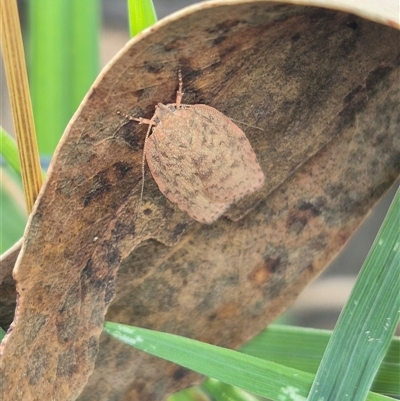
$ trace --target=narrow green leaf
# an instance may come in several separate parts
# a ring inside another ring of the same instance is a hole
[[[0,152],[5,161],[9,164],[18,175],[21,175],[20,164],[19,160],[17,144],[15,140],[0,126]]]
[[[26,224],[27,218],[24,194],[22,188],[22,184],[20,176],[6,164],[0,168],[0,177],[1,181],[0,190],[0,255],[17,242],[23,234]]]
[[[105,322],[104,331],[123,342],[149,353],[158,356],[207,376],[220,380],[228,384],[235,385],[259,395],[276,400],[289,394],[294,394],[305,399],[312,383],[313,375],[234,351],[178,336],[110,322]]]
[[[399,321],[400,301],[399,281],[400,275],[400,190],[397,193],[365,262],[349,299],[339,318],[337,325],[330,340],[309,395],[308,401],[323,401],[344,400],[360,401],[365,399],[380,365],[384,357]]]
[[[263,360],[234,351],[178,336],[110,322],[106,322],[104,328],[105,332],[125,343],[148,353],[168,360],[207,376],[220,380],[225,383],[237,386],[258,395],[264,396],[276,401],[295,399],[299,401],[305,401],[313,379],[313,375],[268,361]],[[390,398],[372,393],[368,394],[368,400],[389,400]]]
[[[5,331],[1,328],[0,329],[0,341],[2,341],[2,339],[3,339],[5,335]]]
[[[239,351],[247,354],[314,374],[316,373],[332,333],[331,331],[279,325],[273,325],[269,326],[250,341],[242,346]],[[371,390],[378,393],[390,395],[400,395],[400,383],[399,379],[400,375],[400,337],[395,337],[392,341],[378,372],[373,384]]]
[[[16,174],[20,177],[21,173],[19,157],[17,144],[14,138],[8,133],[0,126],[0,154],[11,168],[13,169]],[[45,173],[42,169],[42,178],[45,179]]]
[[[72,0],[72,18],[73,22],[70,26],[71,48],[70,54],[71,78],[70,84],[71,90],[71,101],[69,113],[72,116],[81,102],[84,96],[92,84],[99,73],[100,65],[99,45],[100,40],[101,5],[99,0]]]
[[[85,93],[93,82],[99,71],[99,41],[100,7],[99,0],[75,0],[71,1],[57,0],[32,0],[28,3],[29,27],[28,35],[29,43],[29,72],[31,93],[39,147],[42,156],[51,156],[68,122],[79,105]]]
[[[0,126],[0,152],[5,162],[0,168],[0,179],[1,183],[0,188],[0,254],[10,248],[22,235],[24,231],[27,219],[24,195],[22,188],[20,165],[16,141],[5,131]]]
[[[69,105],[71,100],[69,67],[70,47],[70,42],[68,26],[72,23],[71,18],[71,6],[69,1],[61,0],[32,0],[27,3],[28,7],[29,27],[28,35],[29,45],[28,69],[34,115],[40,154],[51,155],[70,117],[70,109]]]
[[[274,362],[315,374],[332,333],[331,331],[279,325],[274,324],[269,326],[250,341],[242,346],[239,351],[256,357]],[[399,381],[400,373],[400,338],[396,337],[392,341],[372,387],[373,392],[395,396],[400,396],[400,385]],[[202,394],[212,395],[215,400],[228,398],[237,401],[229,392],[229,386],[215,380],[206,379],[200,386],[194,386],[169,396],[169,401],[188,401],[200,399]],[[208,396],[203,398],[209,400]]]
[[[157,20],[157,18],[154,6],[152,0],[128,0],[128,12],[129,18],[130,34],[132,38],[143,30],[153,25]]]

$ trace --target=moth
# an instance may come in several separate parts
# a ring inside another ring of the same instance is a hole
[[[149,125],[145,138],[142,165],[142,180],[141,199],[143,195],[145,164],[146,160],[151,173],[161,192],[180,209],[199,222],[209,224],[215,221],[228,209],[231,204],[261,188],[266,180],[249,141],[243,131],[226,116],[214,108],[204,104],[182,104],[183,92],[183,81],[180,69],[178,75],[179,84],[175,103],[166,104],[158,103],[151,119],[124,115],[130,120]]]

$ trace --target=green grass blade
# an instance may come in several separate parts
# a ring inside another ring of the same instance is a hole
[[[305,401],[313,380],[313,375],[304,372],[230,350],[178,336],[110,322],[105,322],[104,331],[123,342],[149,353],[158,356],[207,376],[220,380],[225,383],[237,386],[258,395],[278,401],[292,398]],[[367,400],[386,400],[391,399],[377,394],[370,393]]]
[[[132,38],[143,30],[153,25],[157,20],[157,18],[154,6],[152,0],[128,0],[128,10],[130,33]]]
[[[332,333],[331,331],[279,325],[273,324],[261,332],[250,341],[242,346],[239,351],[256,357],[288,366],[315,374]],[[400,351],[400,338],[396,337],[392,341],[371,390],[378,393],[396,396],[400,395],[400,363],[399,359]],[[223,399],[230,399],[236,401],[247,398],[242,392],[238,394],[238,389],[212,379],[207,379],[199,386],[195,386],[181,391],[170,396],[169,401],[186,401],[194,400],[209,400],[209,396],[216,400]],[[253,401],[258,398],[252,395],[248,397]]]
[[[379,232],[363,266],[351,295],[339,318],[337,325],[330,340],[309,395],[308,401],[352,400],[357,401],[365,399],[380,365],[384,357],[399,321],[400,299],[399,285],[400,273],[400,194],[398,190],[396,195]]]
[[[72,13],[73,23],[70,27],[71,31],[71,54],[70,58],[71,74],[71,101],[69,113],[72,116],[81,102],[84,96],[94,81],[98,74],[100,69],[100,61],[99,49],[100,37],[101,5],[99,0],[72,0]]]
[[[16,141],[0,126],[0,152],[5,162],[0,168],[0,255],[13,245],[22,235],[24,231],[27,219],[25,202],[21,179],[21,173],[17,145]]]
[[[15,140],[0,126],[0,152],[5,161],[9,164],[18,175],[21,175],[20,163],[19,160],[17,144]]]
[[[17,242],[23,234],[27,219],[24,192],[23,194],[21,178],[9,165],[0,166],[0,178],[1,182],[0,189],[0,255]]]
[[[17,144],[14,138],[9,134],[0,126],[0,154],[11,168],[15,171],[20,178],[21,175],[21,171],[18,150]],[[45,179],[45,173],[46,172],[42,171],[42,178]]]
[[[306,397],[312,382],[313,375],[234,351],[167,333],[157,332],[145,329],[132,327],[106,321],[104,331],[123,342],[154,355],[158,356],[207,376],[213,377],[226,383],[238,386],[259,395],[268,397],[274,400],[291,393]]]
[[[70,118],[77,108],[87,90],[97,75],[99,68],[99,33],[100,5],[98,0],[74,0],[70,1],[60,0],[32,0],[28,3],[29,27],[29,72],[32,100],[40,153],[47,156],[52,154]]]
[[[331,331],[279,325],[273,325],[269,326],[250,341],[242,346],[239,351],[247,354],[314,374],[316,373],[332,333]],[[400,362],[399,358],[400,354],[400,337],[395,337],[392,341],[378,372],[373,384],[371,390],[378,393],[390,395],[400,395]]]
[[[29,42],[29,52],[28,63],[29,77],[34,115],[40,154],[50,155],[52,154],[69,119],[70,86],[69,67],[68,59],[70,55],[69,50],[68,26],[71,22],[70,2],[62,0],[32,0],[28,2],[29,30],[28,34]]]

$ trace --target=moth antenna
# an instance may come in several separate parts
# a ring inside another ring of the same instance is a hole
[[[146,143],[149,137],[151,131],[152,125],[153,124],[149,124],[148,130],[147,130],[145,138],[143,151],[142,158],[141,170],[142,174],[142,182],[141,187],[140,198],[138,203],[136,216],[135,220],[137,220],[142,203],[144,190],[145,174],[145,167],[146,155],[145,151],[146,147]]]
[[[264,131],[264,129],[260,127],[249,124],[239,120],[234,119],[229,117],[230,120],[240,124],[242,124],[249,127],[254,128],[259,130]]]

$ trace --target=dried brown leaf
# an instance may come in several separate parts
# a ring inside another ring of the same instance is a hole
[[[56,400],[74,400],[83,388],[95,362],[104,315],[116,291],[116,296],[107,313],[109,320],[175,333],[228,347],[237,347],[281,313],[340,250],[376,201],[384,194],[399,174],[400,151],[398,109],[400,94],[398,83],[400,51],[398,31],[345,13],[261,2],[205,7],[165,20],[130,42],[98,80],[69,126],[55,155],[47,181],[35,207],[14,274],[19,295],[15,321],[2,347],[3,387],[11,400],[35,400],[50,396]],[[187,104],[204,103],[241,122],[266,176],[264,189],[240,202],[210,227],[193,221],[162,196],[150,175],[146,175],[142,214],[134,221],[140,193],[142,148],[146,127],[124,120],[116,111],[151,118],[156,102],[170,103],[175,99],[177,67],[182,67]],[[131,349],[104,336],[94,371],[78,400],[159,400],[170,392],[193,382],[197,377],[186,370]]]

